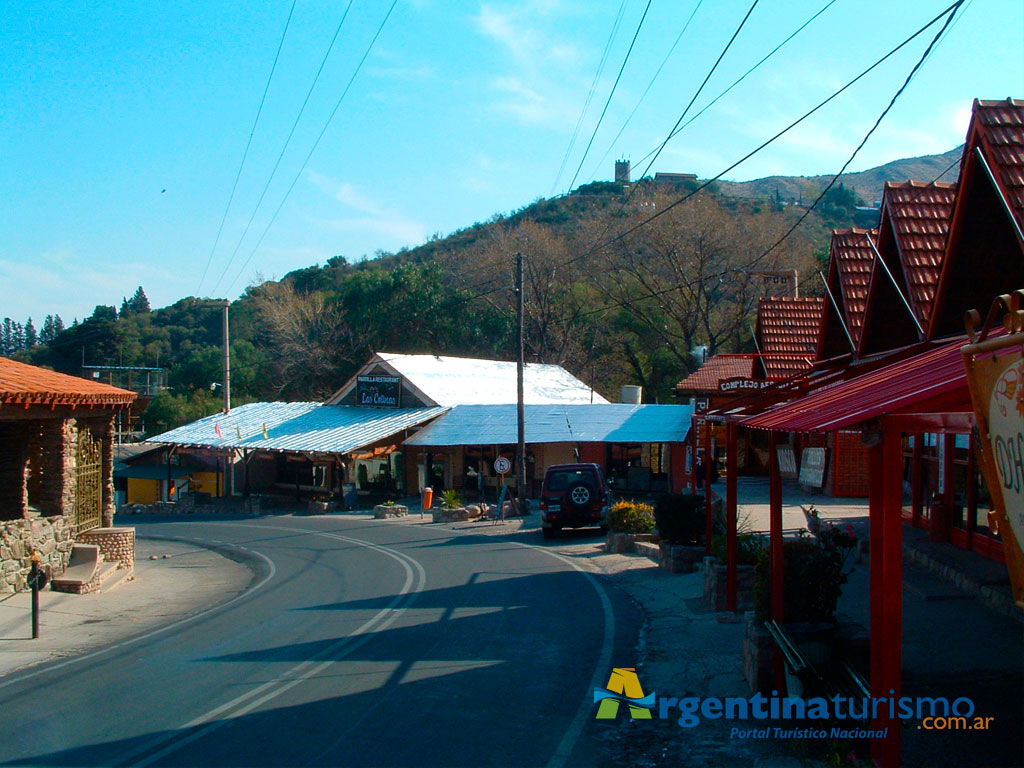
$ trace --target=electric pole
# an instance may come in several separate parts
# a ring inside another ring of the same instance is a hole
[[[206,300],[197,302],[197,306],[222,308],[223,380],[222,385],[224,401],[223,414],[229,414],[231,405],[230,398],[230,366],[229,343],[229,311],[230,301],[226,299],[219,299],[215,300]],[[233,495],[233,478],[234,450],[228,452],[225,476],[225,489],[228,496]]]
[[[525,514],[525,483],[526,463],[525,440],[524,395],[524,301],[523,256],[521,252],[517,252],[516,257],[517,328],[517,435],[518,439],[517,452],[517,482],[516,495],[517,507],[520,514]]]

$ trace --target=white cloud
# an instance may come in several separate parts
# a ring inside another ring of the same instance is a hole
[[[74,317],[81,319],[89,316],[97,304],[120,306],[122,297],[131,296],[139,285],[146,286],[147,294],[157,307],[155,297],[161,294],[180,296],[195,288],[182,285],[182,275],[155,264],[140,262],[121,263],[85,258],[66,248],[58,248],[38,254],[35,258],[13,260],[0,258],[0,284],[31,286],[31,290],[6,292],[0,304],[0,313],[22,323],[30,316],[38,328],[46,314],[60,314],[68,325]],[[189,272],[188,279],[194,283],[194,276]]]
[[[419,223],[410,220],[398,218],[355,217],[342,219],[317,220],[313,222],[322,228],[351,233],[372,233],[384,239],[380,242],[382,247],[393,248],[418,245],[425,240],[425,231]]]
[[[339,181],[314,171],[307,171],[307,176],[313,184],[346,208],[364,216],[343,216],[336,218],[314,219],[313,223],[323,228],[338,231],[376,234],[385,238],[379,245],[383,248],[393,248],[421,243],[425,238],[425,230],[422,224],[387,208],[362,193],[351,183]]]

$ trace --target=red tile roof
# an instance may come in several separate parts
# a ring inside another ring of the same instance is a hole
[[[753,376],[756,355],[732,354],[718,354],[706,360],[702,367],[675,385],[674,390],[678,392],[719,392],[719,383],[724,380],[732,378],[749,378]]]
[[[825,301],[820,297],[809,297],[793,298],[760,298],[758,309],[757,334],[759,348],[768,378],[784,378],[807,369],[815,358],[819,326]]]
[[[937,182],[929,183],[909,181],[904,183],[886,182],[883,195],[881,220],[890,222],[910,293],[909,300],[921,324],[926,327],[939,279],[956,193],[956,184]]]
[[[1024,229],[1024,100],[1008,99],[1000,101],[975,100],[973,107],[975,119],[979,129],[981,141],[985,144],[992,168],[1014,213],[1019,228]],[[965,151],[971,147],[969,143]]]
[[[833,232],[831,244],[832,257],[836,261],[848,329],[855,343],[859,342],[860,334],[863,324],[874,253],[869,238],[873,241],[877,238],[877,231],[853,228],[848,230],[837,230]]]
[[[135,393],[90,380],[67,375],[8,359],[0,357],[0,407],[39,405],[51,406],[62,405],[98,405],[105,406],[130,404],[136,397]]]

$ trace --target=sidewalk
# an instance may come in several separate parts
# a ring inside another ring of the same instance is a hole
[[[31,640],[31,593],[23,592],[0,599],[0,679],[13,671],[44,662],[72,656],[122,641],[130,637],[196,613],[232,598],[246,589],[253,577],[250,569],[211,550],[175,541],[138,538],[136,542],[135,579],[119,584],[110,592],[78,596],[45,590],[40,593],[40,638]]]

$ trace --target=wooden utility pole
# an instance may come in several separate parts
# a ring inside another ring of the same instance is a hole
[[[517,447],[516,496],[516,506],[521,514],[525,512],[525,480],[526,466],[524,402],[524,295],[523,256],[521,252],[517,252],[516,257],[517,328],[517,433],[518,443]]]

